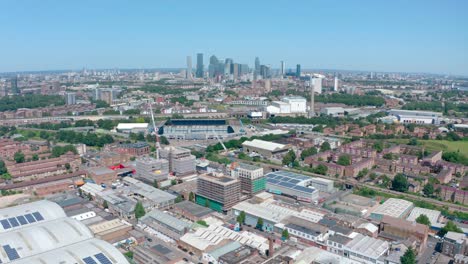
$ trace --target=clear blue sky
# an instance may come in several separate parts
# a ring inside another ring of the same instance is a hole
[[[232,58],[236,61],[253,65],[255,55],[259,56],[262,63],[278,68],[280,60],[285,60],[288,69],[298,63],[304,68],[445,73],[468,75],[468,0],[412,0],[370,1],[346,0],[262,1],[258,0],[216,1],[192,0],[166,1],[72,0],[2,0],[1,4],[0,27],[0,72],[10,71],[97,68],[155,68],[184,67],[186,55],[191,55],[195,64],[196,52],[204,52],[206,65],[210,55],[214,54],[221,58]]]

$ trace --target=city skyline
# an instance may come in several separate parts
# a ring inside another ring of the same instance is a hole
[[[10,25],[13,20],[16,25],[1,29],[7,42],[2,42],[0,72],[32,71],[91,68],[97,69],[110,68],[185,68],[186,56],[195,57],[197,53],[205,53],[205,61],[211,54],[253,64],[254,57],[259,56],[264,64],[278,69],[282,60],[289,66],[301,63],[302,69],[325,69],[388,72],[408,72],[468,75],[468,34],[462,27],[468,20],[463,14],[467,3],[458,1],[422,1],[382,3],[367,1],[357,3],[321,1],[312,3],[300,1],[291,6],[269,5],[265,2],[239,2],[234,6],[224,6],[211,1],[201,4],[189,3],[181,5],[144,2],[139,5],[132,5],[121,2],[105,2],[93,3],[91,10],[87,5],[54,1],[39,4],[32,1],[15,2],[7,1],[4,8],[11,11],[0,18],[0,25]],[[233,14],[239,14],[238,19],[227,19]],[[269,12],[262,12],[267,7]]]

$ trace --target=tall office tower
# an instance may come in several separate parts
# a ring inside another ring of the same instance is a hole
[[[186,60],[187,64],[186,75],[186,79],[191,79],[192,77],[192,60],[191,56],[187,56],[187,62]]]
[[[17,94],[21,93],[20,92],[18,88],[18,76],[14,75],[16,76],[12,78],[11,83],[11,93],[16,95]]]
[[[231,67],[233,66],[231,66],[233,62],[233,59],[229,58],[228,57],[225,61],[224,68],[224,74],[225,76],[229,76],[231,73]]]
[[[260,61],[258,57],[256,57],[255,60],[255,66],[254,75],[254,79],[257,79],[258,75],[260,75],[260,67],[261,69]]]
[[[266,178],[264,177],[263,168],[248,164],[242,163],[237,163],[239,164],[234,163],[234,165],[231,165],[231,175],[232,177],[240,179],[241,185],[241,192],[251,197],[255,194],[265,190],[266,186]]]
[[[315,116],[314,101],[315,88],[313,82],[313,74],[311,74],[310,77],[310,91],[311,95],[310,108],[309,116],[311,117]],[[298,66],[300,70],[300,65],[298,65]]]
[[[334,81],[334,91],[337,92],[339,88],[338,85],[339,87],[339,81],[337,76],[335,76]]]
[[[285,64],[285,62],[283,61],[281,61],[281,68],[280,73],[282,77],[284,77],[286,73]]]
[[[65,94],[66,104],[68,105],[72,105],[76,104],[76,93],[72,92],[68,92]]]
[[[233,63],[232,66],[232,73],[234,77],[234,79],[237,79],[239,76],[239,64],[237,63]]]
[[[196,157],[192,155],[190,150],[184,148],[176,147],[168,147],[160,150],[161,158],[165,159],[169,161],[169,171],[174,173],[177,176],[182,176],[192,174],[196,172],[196,165],[195,163]]]
[[[208,76],[211,78],[215,77],[215,73],[218,62],[217,56],[213,55],[210,58],[208,68]]]
[[[144,157],[136,159],[136,177],[142,180],[151,184],[155,181],[153,180],[160,181],[168,179],[169,169],[169,162],[165,159],[157,159],[150,157]]]
[[[239,73],[240,75],[244,75],[248,74],[249,70],[249,68],[247,64],[240,64],[239,67]]]
[[[204,70],[203,59],[203,55],[202,53],[198,53],[197,56],[197,60],[196,77],[199,78],[203,78],[204,76]]]
[[[241,187],[240,181],[236,179],[222,175],[216,174],[205,174],[199,176],[197,182],[196,203],[202,206],[206,206],[210,208],[219,212],[227,212],[229,209],[240,201]]]
[[[322,84],[323,78],[319,75],[320,76],[316,76],[310,75],[313,76],[311,80],[311,84],[313,88],[316,93],[321,94],[322,92]]]
[[[301,66],[302,65],[298,64],[296,66],[296,77],[298,77],[298,79],[301,75]]]
[[[270,69],[269,67],[265,65],[261,65],[260,68],[260,74],[262,77],[262,79],[266,79],[270,77]]]

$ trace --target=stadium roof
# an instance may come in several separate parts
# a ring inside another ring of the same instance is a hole
[[[148,127],[148,123],[119,123],[116,129],[121,130],[132,129],[136,129],[141,128],[139,129],[144,129]]]
[[[42,200],[31,203],[18,206],[0,209],[0,234],[10,231],[20,229],[27,226],[34,225],[42,223],[59,218],[66,217],[66,215],[61,207],[55,203],[46,200]]]

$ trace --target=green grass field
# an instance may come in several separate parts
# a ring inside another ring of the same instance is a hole
[[[468,141],[458,141],[436,140],[422,140],[418,139],[419,143],[425,146],[425,148],[429,151],[440,151],[438,150],[447,151],[453,151],[455,152],[459,150],[464,156],[468,156]],[[389,142],[393,142],[402,144],[406,144],[410,141],[407,139],[390,139]]]

